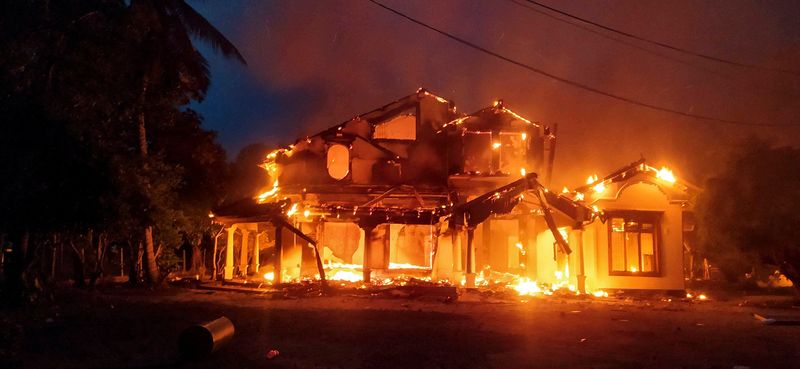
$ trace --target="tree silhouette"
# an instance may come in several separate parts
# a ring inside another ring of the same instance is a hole
[[[764,263],[779,269],[800,292],[800,226],[800,154],[800,149],[792,147],[776,147],[757,139],[750,139],[738,145],[720,174],[707,181],[706,190],[699,196],[697,210],[701,245],[720,264],[723,271],[730,277],[744,274],[754,262]]]
[[[145,171],[147,171],[149,151],[147,134],[148,116],[153,107],[162,104],[185,104],[192,100],[202,100],[209,85],[209,72],[206,59],[197,51],[192,42],[192,36],[211,45],[213,49],[225,56],[245,63],[244,59],[232,43],[205,19],[183,0],[134,0],[129,4],[132,14],[131,29],[145,52],[138,61],[141,71],[140,93],[138,103],[137,123],[139,138],[139,150]],[[152,224],[144,227],[144,250],[146,258],[147,274],[151,282],[159,281],[159,272],[156,263]],[[177,89],[169,89],[175,85],[180,87]]]

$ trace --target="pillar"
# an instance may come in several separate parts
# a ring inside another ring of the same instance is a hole
[[[474,227],[467,227],[467,248],[466,255],[467,253],[466,264],[466,274],[465,278],[466,280],[465,287],[470,288],[475,288],[475,278],[476,278],[474,269],[475,267],[475,261],[474,238]]]
[[[318,268],[316,264],[316,256],[314,246],[304,241],[301,241],[302,245],[301,249],[300,268],[300,277],[309,277],[318,274]],[[319,241],[318,231],[319,227],[319,222],[304,222],[299,224],[299,229],[306,235],[313,239]]]
[[[583,235],[583,228],[576,228],[574,231],[574,238],[575,248],[577,255],[577,266],[576,270],[577,288],[578,292],[582,294],[586,293],[586,286],[585,279],[586,281],[584,262]]]
[[[373,235],[372,235],[375,225],[371,224],[358,224],[363,229],[365,237],[364,238],[364,249],[362,269],[363,273],[363,283],[369,283],[370,281],[372,261],[372,250],[373,246],[372,243]]]
[[[261,232],[256,231],[254,235],[254,244],[253,251],[254,251],[252,259],[251,270],[255,275],[259,276],[260,262],[260,240]]]
[[[461,244],[462,240],[460,227],[456,226],[451,231],[452,261],[453,281],[459,281],[463,274],[462,261],[462,249]]]
[[[247,277],[248,267],[248,252],[249,236],[249,232],[246,228],[242,228],[242,238],[240,250],[239,269],[239,274],[243,277]]]
[[[235,224],[227,228],[227,239],[225,261],[223,280],[230,280],[233,278],[234,248],[234,239],[236,228]]]
[[[382,257],[382,268],[388,269],[390,264],[391,248],[390,250],[391,236],[391,227],[389,223],[379,226],[383,228],[382,229],[383,234],[382,245],[383,254]]]
[[[273,283],[277,284],[282,282],[282,261],[283,225],[275,225],[275,230],[274,243],[275,251],[273,259],[273,268],[274,278]]]
[[[370,262],[370,267],[373,269],[388,269],[390,261],[390,251],[389,247],[390,243],[390,225],[388,223],[384,224],[376,225],[371,231],[370,239],[372,243],[370,250],[371,257]]]
[[[503,270],[499,268],[506,265],[497,265],[494,260],[499,252],[498,250],[493,249],[492,234],[492,223],[491,216],[484,221],[484,222],[480,224],[481,230],[481,238],[479,246],[475,251],[480,251],[480,256],[475,253],[474,258],[476,262],[476,268],[479,264],[482,268],[488,265],[494,270]]]
[[[430,262],[431,270],[431,278],[433,281],[437,281],[439,277],[440,273],[438,270],[438,268],[440,261],[439,243],[440,229],[438,225],[434,226],[431,226],[430,234],[431,252]]]

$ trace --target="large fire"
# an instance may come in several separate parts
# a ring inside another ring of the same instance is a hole
[[[569,284],[568,278],[569,274],[568,269],[555,272],[556,281],[552,283],[544,283],[525,277],[516,274],[492,271],[490,268],[486,268],[476,275],[475,286],[486,288],[500,288],[514,291],[519,296],[527,297],[542,296],[548,296],[556,294],[563,295],[580,295],[580,293],[575,285]],[[585,293],[598,297],[608,297],[608,293],[601,290],[589,291]],[[465,278],[460,282],[463,287],[466,282]]]
[[[277,179],[273,182],[273,187],[269,190],[257,196],[257,199],[259,203],[261,203],[265,202],[270,198],[274,196],[278,193],[279,189],[279,184]]]
[[[511,273],[499,272],[486,268],[476,275],[475,285],[479,287],[492,289],[496,291],[504,290],[512,291],[517,295],[523,297],[548,296],[556,294],[565,295],[580,295],[576,286],[568,283],[569,273],[568,269],[555,272],[556,281],[552,283],[542,283],[532,279]],[[382,278],[373,278],[372,284],[382,286],[407,286],[413,279],[419,283],[433,283],[430,276],[415,277],[405,273],[413,270],[430,271],[430,267],[404,263],[390,263],[389,270],[393,270],[390,276]],[[353,287],[364,288],[363,279],[363,265],[355,264],[327,262],[324,266],[327,280],[339,282],[344,286],[354,286],[349,283],[358,283]],[[598,297],[608,297],[608,293],[601,290],[589,291],[585,293]],[[264,280],[273,284],[275,276],[273,272],[268,272],[263,275]],[[448,286],[454,284],[446,281],[437,283],[437,285]],[[460,285],[465,286],[465,279],[461,278]],[[319,280],[318,275],[310,280]],[[293,280],[292,282],[298,283],[302,280]]]
[[[657,177],[658,178],[671,183],[675,183],[676,179],[672,171],[665,166],[661,166],[663,167],[659,170],[658,170],[656,175]]]
[[[592,187],[595,192],[599,194],[604,192],[606,188],[604,182],[599,180],[598,176],[595,174],[588,177],[586,183],[588,185],[593,185]]]

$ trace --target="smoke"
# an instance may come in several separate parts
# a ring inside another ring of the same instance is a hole
[[[590,173],[601,175],[644,156],[653,166],[670,165],[678,176],[700,183],[740,138],[754,134],[786,144],[799,144],[800,128],[762,128],[717,124],[646,109],[589,93],[538,75],[466,47],[404,20],[366,1],[332,1],[248,2],[198,5],[198,9],[229,35],[249,61],[245,74],[275,98],[262,104],[281,104],[274,108],[282,112],[247,123],[252,141],[289,142],[302,135],[312,133],[407,95],[422,86],[455,102],[460,112],[474,112],[499,98],[521,115],[550,126],[558,125],[558,142],[553,187],[579,185]],[[775,123],[800,123],[800,77],[729,66],[660,50],[693,66],[676,63],[614,42],[537,14],[508,1],[384,1],[387,5],[487,48],[561,76],[617,94],[682,111],[728,119]],[[620,1],[553,3],[565,11],[645,37],[728,59],[800,71],[800,2],[758,2],[741,0],[718,3],[696,2]],[[218,99],[206,104],[238,104],[233,100]],[[223,6],[241,10],[237,13],[228,10],[215,16]],[[226,142],[227,146],[240,147],[249,142]],[[221,124],[218,128],[224,137],[226,128]]]

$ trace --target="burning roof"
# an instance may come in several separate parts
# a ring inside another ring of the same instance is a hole
[[[658,168],[648,165],[644,157],[615,171],[601,178],[596,175],[592,175],[587,178],[586,183],[571,190],[565,187],[562,191],[562,195],[577,201],[591,203],[602,198],[616,197],[625,183],[632,181],[645,181],[657,184],[672,200],[691,202],[700,190],[698,186],[676,177],[671,169],[665,166]]]

